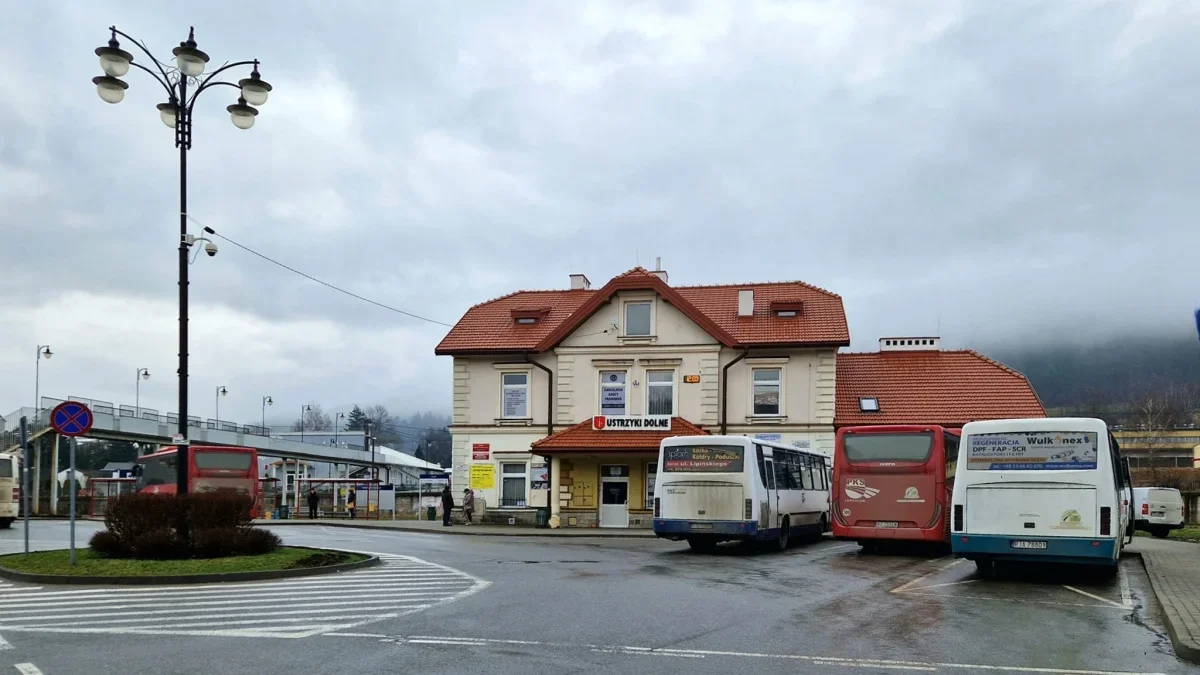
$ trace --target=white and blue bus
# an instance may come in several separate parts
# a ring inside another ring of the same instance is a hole
[[[712,551],[722,540],[770,540],[780,550],[785,549],[794,534],[819,534],[828,530],[831,457],[825,453],[742,436],[681,436],[664,439],[661,444],[654,498],[654,531],[658,537],[686,541],[696,551]]]
[[[1102,420],[1086,418],[1040,418],[973,422],[963,426],[956,480],[953,488],[951,546],[956,557],[974,560],[983,573],[991,572],[996,561],[1033,561],[1106,565],[1115,571],[1130,523],[1129,474],[1117,444]]]

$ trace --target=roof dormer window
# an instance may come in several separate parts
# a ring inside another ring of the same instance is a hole
[[[520,325],[535,325],[541,322],[549,313],[549,308],[524,308],[522,309],[511,309],[511,315],[515,324]]]
[[[771,310],[774,315],[779,318],[795,318],[803,313],[803,301],[799,300],[776,300],[771,302]]]
[[[869,413],[880,412],[880,407],[878,399],[874,397],[860,397],[859,402],[859,406],[860,412],[865,412]]]

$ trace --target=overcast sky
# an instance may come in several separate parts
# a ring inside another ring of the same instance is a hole
[[[135,369],[149,367],[141,405],[174,411],[177,320],[178,152],[155,110],[164,93],[144,72],[131,69],[125,102],[105,105],[90,82],[110,23],[142,39],[162,59],[194,24],[199,45],[218,63],[257,57],[275,89],[252,130],[237,130],[225,112],[234,90],[216,87],[200,96],[189,163],[189,213],[203,224],[288,264],[380,302],[452,324],[472,304],[521,288],[565,288],[570,272],[585,272],[595,284],[660,255],[674,284],[800,279],[843,295],[856,349],[873,349],[879,336],[940,333],[952,347],[1040,341],[1128,332],[1185,333],[1200,292],[1200,133],[1200,2],[709,2],[130,2],[4,2],[0,51],[0,415],[34,401],[34,346],[49,342],[56,356],[41,365],[41,393],[133,404]],[[227,386],[221,418],[256,421],[262,395],[275,397],[271,416],[296,416],[302,404],[388,403],[397,411],[450,410],[450,361],[431,352],[446,330],[344,297],[221,242],[221,252],[191,267],[191,414],[212,416],[215,386]]]

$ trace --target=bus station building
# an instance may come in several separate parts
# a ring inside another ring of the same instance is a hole
[[[937,419],[972,419],[1045,414],[1025,377],[973,352],[941,352],[934,337],[919,345],[886,344],[880,353],[838,354],[851,343],[841,296],[799,281],[697,286],[671,286],[666,271],[637,267],[594,289],[584,274],[571,275],[569,289],[515,292],[471,307],[438,345],[435,354],[453,357],[453,491],[457,500],[471,486],[490,523],[534,524],[540,509],[552,527],[649,527],[659,441],[670,436],[704,434],[746,435],[832,453],[835,429],[843,423],[939,423]],[[877,399],[878,410],[844,410],[843,397],[860,406],[858,391]],[[942,403],[951,406],[951,417],[936,412]]]

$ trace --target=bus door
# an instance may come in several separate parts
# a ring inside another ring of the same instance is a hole
[[[775,477],[773,462],[773,458],[764,458],[764,473],[767,489],[767,502],[768,506],[766,516],[766,528],[773,529],[779,527],[779,497]]]

